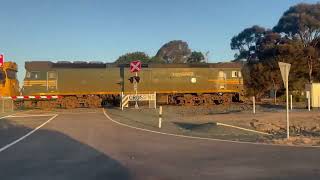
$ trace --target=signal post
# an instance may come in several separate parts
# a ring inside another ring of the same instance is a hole
[[[289,134],[290,130],[289,119],[289,101],[288,84],[288,78],[290,70],[291,64],[280,62],[278,62],[279,67],[281,72],[282,80],[283,78],[284,85],[286,89],[286,113],[287,129],[287,138],[288,140],[290,136]]]
[[[131,73],[135,73],[135,76],[134,77],[130,77],[130,79],[129,79],[132,84],[133,82],[133,85],[135,93],[135,108],[137,109],[139,108],[138,103],[138,84],[140,80],[140,77],[138,76],[138,72],[142,70],[141,63],[141,61],[137,60],[136,61],[132,61],[130,64],[130,71]]]

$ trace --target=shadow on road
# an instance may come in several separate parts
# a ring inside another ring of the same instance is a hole
[[[79,180],[90,179],[115,179],[124,180],[131,179],[128,169],[112,158],[105,154],[100,152],[93,148],[57,131],[41,129],[20,142],[0,153],[0,177],[7,180],[12,179],[30,179],[34,180],[39,179],[75,179]],[[0,122],[0,148],[7,144],[8,139],[13,140],[17,139],[33,129],[21,125],[13,124],[8,120],[2,119]]]

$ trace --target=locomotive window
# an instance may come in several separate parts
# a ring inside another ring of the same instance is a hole
[[[6,77],[4,71],[1,70],[0,73],[0,81],[5,80]]]
[[[241,71],[238,72],[238,77],[242,77]]]
[[[26,78],[30,78],[31,77],[31,73],[30,72],[26,72]]]
[[[232,77],[239,77],[238,71],[232,71]]]
[[[29,74],[31,74],[30,78],[33,79],[38,79],[39,77],[39,72],[32,72]]]
[[[56,79],[56,72],[48,72],[48,78],[54,79],[55,77]]]
[[[219,71],[218,75],[219,79],[226,79],[226,73],[223,71]]]
[[[8,78],[11,79],[16,79],[16,71],[9,69],[6,70]]]

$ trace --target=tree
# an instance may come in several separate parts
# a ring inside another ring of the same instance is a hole
[[[242,31],[237,35],[232,38],[231,41],[230,45],[232,50],[238,50],[238,53],[234,55],[236,59],[246,59],[249,61],[254,60],[256,59],[255,52],[254,54],[256,47],[256,42],[262,37],[263,37],[266,31],[266,29],[257,25],[254,25],[253,27],[247,28]]]
[[[320,36],[320,3],[314,4],[310,4],[302,3],[291,7],[283,14],[278,23],[273,29],[274,31],[285,34],[288,37],[292,39],[299,39],[303,43],[304,49],[304,54],[306,58],[304,58],[308,65],[309,82],[313,82],[313,75],[312,77],[314,66],[318,58],[318,52],[316,52],[314,48],[316,48],[319,42]]]
[[[130,62],[135,60],[139,60],[143,63],[148,63],[150,61],[150,57],[146,54],[143,52],[134,52],[132,53],[128,53],[119,57],[115,62],[115,63],[122,64],[126,64],[130,63]]]
[[[167,63],[186,63],[188,59],[191,54],[191,50],[189,48],[187,43],[183,41],[179,40],[173,40],[175,41],[171,41],[163,45],[158,51],[156,55],[156,57],[161,59],[162,60]]]
[[[193,51],[187,61],[187,63],[205,63],[205,58],[203,54],[201,53],[203,52]]]
[[[150,59],[149,63],[154,64],[162,64],[167,63],[162,59],[158,57],[154,56]]]

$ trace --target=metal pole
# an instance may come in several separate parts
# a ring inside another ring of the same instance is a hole
[[[158,125],[160,129],[162,126],[162,106],[160,106],[159,109],[159,124]]]
[[[287,65],[285,68],[286,72],[285,70],[286,74],[286,112],[287,128],[287,138],[288,140],[290,136],[289,133],[289,99],[288,84],[288,72]]]
[[[293,108],[292,99],[292,95],[290,95],[290,110],[294,109]]]
[[[256,112],[255,107],[255,96],[252,97],[253,101],[253,114],[257,113]]]
[[[138,96],[138,84],[135,79],[134,83],[135,81],[135,97],[136,95],[135,102],[135,108],[138,109],[139,108],[138,103],[137,94]],[[137,71],[135,74],[136,78],[138,75]]]

